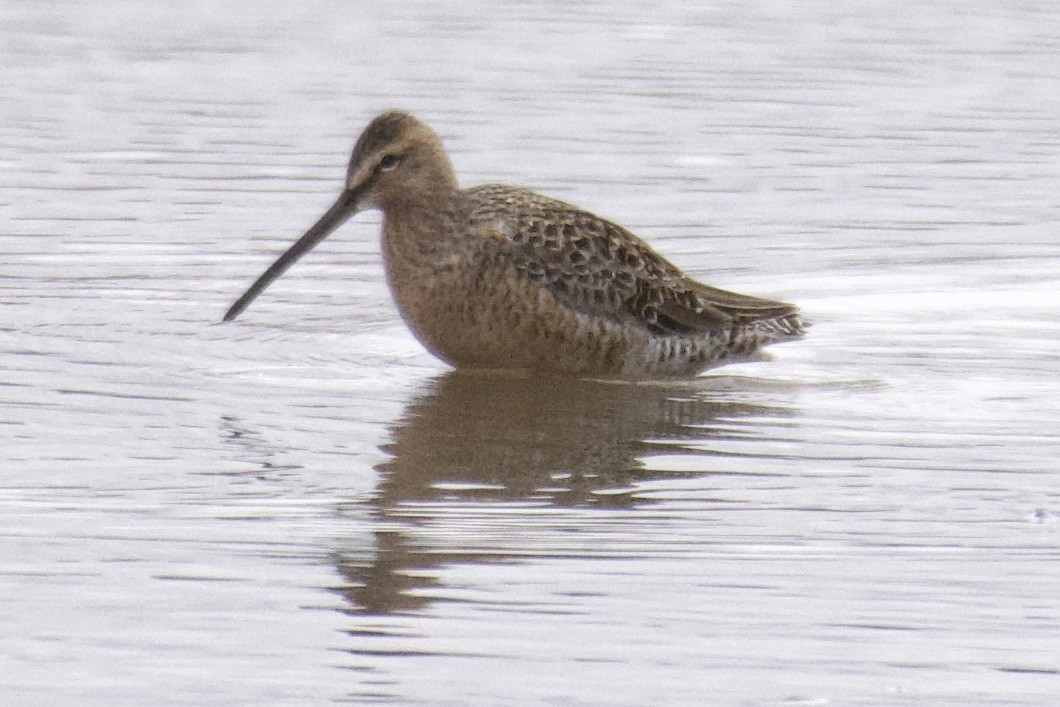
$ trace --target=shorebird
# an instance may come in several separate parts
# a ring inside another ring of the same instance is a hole
[[[689,278],[628,230],[573,205],[517,187],[493,184],[461,189],[439,136],[429,127],[408,113],[395,111],[379,115],[368,125],[354,146],[343,191],[332,207],[261,275],[224,315],[224,321],[235,319],[274,279],[354,214],[371,208],[383,211],[382,252],[387,281],[402,318],[422,344],[437,357],[456,367],[533,370],[585,376],[636,379],[687,377],[722,363],[755,358],[764,345],[801,337],[805,325],[794,305],[717,289]]]

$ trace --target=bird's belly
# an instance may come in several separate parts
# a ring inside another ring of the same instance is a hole
[[[514,270],[499,268],[455,268],[448,270],[435,268],[428,272],[387,274],[391,290],[401,315],[416,337],[431,353],[455,367],[534,370],[577,375],[641,379],[685,377],[728,361],[751,358],[758,348],[749,341],[747,346],[734,346],[730,332],[723,330],[690,338],[654,336],[637,324],[581,312],[563,304],[549,288],[520,277]]]
[[[457,367],[513,369],[526,369],[586,375],[622,375],[629,343],[619,327],[563,306],[547,288],[523,279],[511,271],[480,273],[472,277],[433,273],[427,277],[392,279],[390,285],[401,315],[420,342],[437,357]]]

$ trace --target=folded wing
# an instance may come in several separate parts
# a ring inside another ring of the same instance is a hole
[[[727,329],[750,327],[774,334],[771,340],[800,336],[804,328],[795,305],[739,294],[699,283],[684,276],[681,271],[624,228],[568,204],[521,189],[498,185],[475,187],[477,208],[469,217],[483,229],[484,243],[496,256],[505,259],[524,276],[549,288],[563,304],[584,313],[613,319],[627,325],[633,321],[657,335],[691,337]]]

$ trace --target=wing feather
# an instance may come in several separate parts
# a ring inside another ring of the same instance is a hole
[[[692,336],[757,322],[776,327],[793,336],[803,329],[795,305],[739,294],[699,283],[684,276],[679,269],[626,229],[574,206],[521,189],[500,185],[485,185],[468,190],[473,206],[469,219],[484,231],[486,247],[505,259],[524,276],[549,288],[563,303],[579,311],[627,323],[635,321],[657,335]]]

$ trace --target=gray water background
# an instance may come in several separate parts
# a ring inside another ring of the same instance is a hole
[[[0,700],[6,704],[307,704],[383,702],[437,704],[1053,704],[1060,698],[1060,229],[1060,12],[1054,2],[562,3],[46,3],[3,1],[0,13]],[[512,182],[576,203],[628,226],[692,275],[718,286],[798,302],[816,323],[805,341],[774,348],[773,361],[724,367],[690,384],[629,386],[454,374],[424,352],[399,321],[381,276],[377,216],[361,215],[286,274],[234,324],[218,324],[225,307],[335,198],[355,136],[379,110],[411,109],[443,134],[463,183]]]

